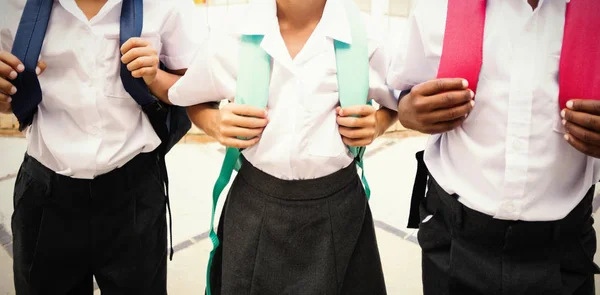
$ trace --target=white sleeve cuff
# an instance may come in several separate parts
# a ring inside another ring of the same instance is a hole
[[[198,51],[193,52],[185,55],[174,57],[163,55],[160,56],[160,60],[164,63],[167,68],[171,70],[177,70],[186,69],[190,67],[192,63],[197,52]]]

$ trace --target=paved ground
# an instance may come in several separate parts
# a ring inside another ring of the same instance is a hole
[[[389,294],[395,295],[399,294],[420,295],[420,252],[413,232],[405,228],[416,163],[413,156],[416,151],[423,148],[426,138],[422,137],[398,138],[382,137],[367,152],[366,168],[372,189],[371,207],[373,211]],[[167,160],[170,171],[172,203],[174,218],[174,241],[176,253],[173,261],[169,263],[169,292],[176,295],[202,294],[204,287],[205,267],[211,245],[207,237],[210,209],[210,192],[223,156],[223,149],[216,144],[180,144],[170,153]],[[25,140],[16,138],[0,138],[0,214],[0,289],[0,295],[14,295],[12,284],[12,254],[10,224],[10,218],[12,211],[12,192],[16,174],[25,149]]]

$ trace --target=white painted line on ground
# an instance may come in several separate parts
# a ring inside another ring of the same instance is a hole
[[[3,181],[11,179],[16,177],[17,176],[17,172],[13,173],[12,173],[2,176],[0,176],[0,182]]]

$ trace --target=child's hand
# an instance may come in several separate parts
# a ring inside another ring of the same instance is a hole
[[[19,73],[23,72],[26,69],[19,59],[9,52],[0,51],[0,113],[8,114],[12,113],[12,108],[11,104],[12,100],[11,96],[18,91],[10,81],[16,79]],[[45,70],[46,66],[45,62],[39,61],[35,72],[39,75]]]
[[[266,110],[246,105],[238,105],[234,103],[228,103],[221,109],[216,121],[217,128],[214,136],[221,144],[228,147],[243,148],[247,148],[257,143],[260,139],[262,133],[268,122]],[[248,138],[246,141],[237,137]]]
[[[376,109],[369,105],[359,105],[346,108],[336,107],[337,118],[337,122],[339,126],[339,130],[343,141],[346,145],[355,147],[366,146],[372,143],[379,134],[376,113]]]
[[[126,64],[128,69],[132,74],[133,77],[138,78],[143,78],[146,85],[150,86],[155,81],[158,69],[159,61],[158,55],[156,51],[149,42],[140,38],[132,38],[125,42],[121,48],[122,57],[121,61]]]
[[[468,87],[466,80],[460,79],[439,79],[426,82],[415,86],[408,95],[400,99],[398,107],[398,116],[401,123],[404,127],[424,133],[429,134],[443,133],[452,130],[461,125],[474,106],[473,93]]]
[[[561,110],[562,122],[567,132],[565,138],[569,144],[581,152],[591,157],[600,158],[600,101],[594,100],[587,100],[575,99],[567,102],[567,109]]]

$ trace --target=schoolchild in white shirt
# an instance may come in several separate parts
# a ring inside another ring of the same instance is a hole
[[[218,238],[209,274],[208,294],[386,294],[385,286],[372,219],[365,192],[355,164],[361,162],[357,147],[368,145],[395,121],[397,99],[385,82],[389,61],[378,33],[367,25],[356,5],[351,0],[313,0],[309,1],[268,0],[253,2],[242,15],[230,16],[222,30],[216,28],[186,75],[171,88],[168,99],[176,105],[191,106],[188,113],[197,125],[228,148],[222,176],[231,171],[230,160],[235,161],[241,147],[241,167],[229,192],[214,241]],[[220,178],[213,197],[217,196],[229,177]],[[369,98],[375,99],[382,107],[377,109],[367,104]],[[223,98],[230,100],[221,110],[214,106]],[[355,104],[344,105],[353,94],[358,96]],[[346,58],[357,52],[357,59]],[[208,86],[199,81],[209,81]]]
[[[182,75],[191,62],[202,39],[202,26],[194,12],[195,6],[192,1],[124,0],[93,1],[89,0],[25,1],[9,0],[3,2],[0,29],[0,109],[5,113],[15,112],[28,139],[27,153],[16,180],[12,224],[16,295],[41,294],[92,294],[94,276],[103,294],[166,294],[167,239],[165,177],[161,164],[159,148],[162,141],[147,115],[125,87],[124,76],[145,89],[146,96],[166,99],[169,87]],[[143,25],[140,37],[119,41],[126,29],[121,27],[122,20],[125,26]],[[35,101],[31,91],[41,91],[40,101]],[[170,71],[159,70],[160,61]],[[38,58],[37,79],[29,74],[35,72]],[[40,56],[30,56],[38,48]],[[126,11],[130,22],[123,21]],[[26,59],[17,57],[22,52]]]
[[[419,226],[418,239],[423,252],[423,281],[425,294],[594,294],[594,274],[599,272],[592,259],[596,250],[596,239],[591,216],[594,185],[599,179],[600,113],[600,40],[596,32],[600,2],[584,0],[559,1],[517,0],[500,1],[420,0],[408,21],[408,26],[394,55],[388,82],[396,89],[410,92],[399,101],[399,120],[405,127],[433,135],[420,159],[412,204],[410,226]]]

